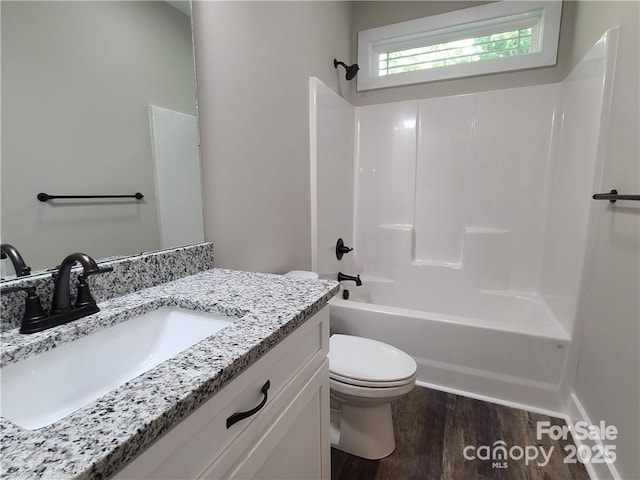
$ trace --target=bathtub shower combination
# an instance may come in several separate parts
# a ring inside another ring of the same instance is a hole
[[[352,106],[314,77],[310,81],[312,232],[313,270],[330,279],[340,272],[362,276],[362,287],[344,281],[350,300],[333,299],[330,306],[332,332],[368,337],[394,345],[414,357],[418,365],[418,383],[552,412],[566,412],[567,387],[576,358],[572,342],[581,329],[575,315],[581,280],[588,263],[590,248],[587,233],[593,191],[601,190],[601,149],[605,140],[609,99],[618,33],[611,29],[561,83],[359,107]],[[334,248],[339,237],[355,249],[338,260]]]

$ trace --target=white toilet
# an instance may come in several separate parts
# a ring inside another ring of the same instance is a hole
[[[379,459],[387,456],[395,450],[395,442],[391,409],[391,402],[410,392],[414,388],[417,365],[413,358],[397,348],[379,341],[349,335],[333,334],[330,339],[329,352],[330,375],[331,417],[331,444],[335,448],[366,459]],[[318,278],[316,273],[295,271],[285,275],[295,277]]]
[[[391,408],[391,402],[410,392],[415,387],[416,363],[409,355],[394,347],[379,341],[354,336],[334,334],[330,339],[329,355],[330,369],[330,392],[332,403],[332,447],[366,459],[380,459],[394,452],[395,446]]]

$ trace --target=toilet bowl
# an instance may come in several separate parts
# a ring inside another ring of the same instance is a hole
[[[375,340],[348,335],[334,334],[330,338],[329,351],[331,414],[331,446],[340,450],[367,459],[379,459],[387,456],[393,452],[395,448],[391,403],[414,389],[417,365],[413,358],[397,348]],[[319,278],[314,272],[292,271],[285,276],[304,278]]]
[[[331,412],[332,442],[333,447],[351,454],[368,459],[379,459],[387,456],[395,450],[395,444],[391,407],[391,402],[410,392],[415,386],[416,364],[412,357],[398,349],[379,341],[354,336],[334,334],[330,339],[329,347]]]

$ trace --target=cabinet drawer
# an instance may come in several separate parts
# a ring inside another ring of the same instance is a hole
[[[314,372],[301,372],[274,402],[272,406],[278,413],[273,420],[258,432],[250,432],[249,430],[258,430],[257,422],[239,436],[200,478],[204,480],[236,479],[241,480],[251,479],[272,480],[317,480],[330,478],[330,442],[328,438],[329,420],[329,370],[328,359]]]
[[[324,307],[265,355],[181,422],[115,475],[115,479],[131,479],[154,478],[159,479],[198,478],[227,447],[253,422],[259,419],[260,423],[270,421],[266,416],[277,414],[275,410],[267,407],[289,381],[302,369],[318,369],[326,359],[328,351],[328,307]],[[253,415],[227,428],[227,418],[235,413],[253,409],[263,400],[262,387],[268,379],[270,385],[266,407]]]

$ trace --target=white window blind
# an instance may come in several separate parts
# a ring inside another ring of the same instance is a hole
[[[504,1],[360,32],[358,60],[362,70],[358,78],[358,89],[361,90],[528,68],[555,64],[559,31],[561,2],[524,2]]]

